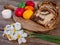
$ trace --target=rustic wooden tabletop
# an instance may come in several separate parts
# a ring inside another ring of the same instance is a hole
[[[14,22],[13,19],[6,20],[2,18],[1,13],[1,12],[4,8],[3,9],[4,4],[8,4],[6,3],[11,4],[13,4],[11,5],[17,6],[18,1],[22,1],[20,0],[16,1],[18,0],[14,1],[16,0],[0,0],[0,45],[17,45],[19,44],[15,41],[10,41],[6,39],[2,36],[3,32],[3,28],[6,24],[10,24]],[[27,38],[27,43],[21,45],[60,45],[60,44],[57,44],[45,41],[40,39],[32,38]],[[60,36],[60,23],[57,27],[58,28],[56,28],[52,31],[46,33],[52,35]],[[56,2],[60,3],[59,1]],[[25,1],[26,0],[24,0],[24,1]],[[60,22],[60,21],[59,20],[59,22]]]

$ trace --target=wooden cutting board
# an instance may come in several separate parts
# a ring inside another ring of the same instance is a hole
[[[10,24],[14,22],[13,19],[5,20],[2,18],[1,13],[0,14],[0,45],[18,45],[18,43],[17,42],[13,42],[9,41],[2,36],[3,32],[3,26],[4,28],[6,24]],[[27,43],[21,45],[60,45],[60,44],[57,44],[45,41],[40,39],[32,38],[27,38]],[[13,0],[15,1],[9,0],[1,0],[0,3],[0,13],[3,9],[3,6],[8,3],[9,4],[11,4],[17,6],[17,3],[18,1]],[[60,36],[60,24],[53,30],[48,32],[46,33],[52,35]],[[60,23],[60,21],[58,22]],[[60,2],[59,3],[60,5]]]
[[[15,22],[20,22],[22,26],[22,28],[30,31],[41,32],[45,32],[50,30],[48,29],[42,28],[42,26],[40,26],[40,25],[36,23],[31,20],[26,20],[21,17],[18,17],[14,15],[13,18]]]

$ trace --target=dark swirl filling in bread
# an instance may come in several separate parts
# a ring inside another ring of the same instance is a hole
[[[52,2],[41,2],[43,3],[38,3],[37,7],[38,5],[38,11],[37,9],[34,15],[33,14],[32,20],[38,23],[44,27],[47,28],[52,28],[55,24],[57,19],[58,13],[56,7],[56,5]]]

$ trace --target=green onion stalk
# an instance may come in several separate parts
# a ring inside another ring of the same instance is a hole
[[[55,36],[46,34],[42,34],[32,33],[34,34],[30,34],[29,37],[36,38],[44,40],[51,42],[60,44],[60,36]]]

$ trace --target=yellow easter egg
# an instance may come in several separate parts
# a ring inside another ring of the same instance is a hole
[[[23,18],[26,19],[30,19],[33,14],[33,11],[31,10],[26,10],[23,14]]]

